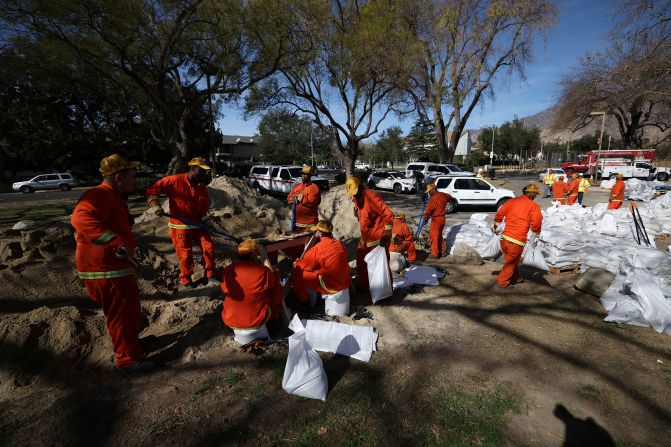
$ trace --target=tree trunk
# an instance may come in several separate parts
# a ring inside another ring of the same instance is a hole
[[[346,176],[350,177],[354,176],[355,168],[355,164],[358,154],[358,141],[348,136],[347,145],[344,152],[345,158],[345,166]]]
[[[447,158],[449,153],[449,149],[446,143],[446,130],[445,125],[442,114],[442,112],[439,108],[438,110],[434,110],[434,133],[436,137],[438,144],[438,148],[439,162],[444,163]]]

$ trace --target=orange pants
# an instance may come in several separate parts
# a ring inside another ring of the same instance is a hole
[[[406,258],[409,264],[411,264],[415,262],[417,258],[417,254],[415,245],[413,241],[409,241],[411,242],[407,242],[407,248],[404,252],[402,249],[402,246],[393,246],[397,249],[388,250],[391,252],[395,252],[403,254]]]
[[[498,285],[502,287],[506,287],[510,285],[511,282],[516,282],[518,275],[518,266],[520,263],[522,254],[524,247],[510,242],[504,239],[503,238],[500,242],[501,249],[504,256],[504,260],[505,262],[498,276],[497,281]]]
[[[444,254],[444,249],[443,230],[445,226],[445,216],[440,216],[438,217],[431,217],[430,228],[431,255],[436,257],[440,257]]]
[[[578,195],[576,194],[574,195],[569,195],[568,198],[568,205],[573,205],[576,201],[578,197]]]
[[[610,201],[608,205],[608,209],[619,209],[622,205],[623,202],[621,201]]]
[[[126,367],[141,359],[142,351],[138,339],[141,328],[141,310],[139,292],[135,276],[127,276],[119,278],[84,280],[85,285],[91,299],[102,307],[106,320],[107,328],[112,340],[114,350],[116,354],[115,367],[120,368]]]
[[[367,264],[364,259],[367,254],[378,246],[367,247],[363,244],[359,243],[357,250],[357,273],[358,277],[359,289],[364,292],[369,292],[369,286]],[[385,246],[387,261],[389,262],[390,257],[389,250],[388,246]],[[391,278],[391,270],[389,270],[389,274]]]
[[[563,196],[562,198],[553,198],[552,201],[557,201],[561,204],[559,205],[566,205],[566,200]]]
[[[194,265],[192,249],[194,242],[200,247],[204,263],[204,269],[208,278],[212,278],[215,272],[214,251],[214,246],[211,238],[208,233],[202,230],[194,229],[180,229],[170,228],[169,233],[179,260],[180,266],[180,283],[185,284],[191,281],[191,276],[194,270]]]

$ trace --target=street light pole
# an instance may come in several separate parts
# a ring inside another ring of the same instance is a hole
[[[493,165],[494,144],[495,136],[495,127],[496,126],[492,125],[492,142],[490,154],[490,168],[492,164]]]
[[[314,127],[311,123],[310,143],[311,153],[311,161],[313,169],[314,169],[315,165],[314,154],[313,139],[313,135]]]

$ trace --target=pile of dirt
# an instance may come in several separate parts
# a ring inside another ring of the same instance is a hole
[[[360,233],[359,224],[354,212],[354,207],[351,197],[345,192],[345,187],[341,185],[333,188],[322,196],[319,211],[320,218],[328,220],[332,223],[334,228],[333,232],[335,237],[342,240],[360,239]]]

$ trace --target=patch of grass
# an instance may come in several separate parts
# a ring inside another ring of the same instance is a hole
[[[283,376],[287,358],[287,352],[276,355],[265,355],[259,358],[257,365],[261,368],[266,369],[272,370],[273,374],[277,376]]]
[[[242,381],[246,376],[244,372],[234,369],[233,370],[229,370],[226,374],[225,379],[225,383],[230,386],[232,386]]]
[[[578,391],[581,395],[592,398],[599,398],[601,394],[601,391],[595,386],[591,384],[582,384],[578,390]]]
[[[456,390],[444,392],[433,399],[434,413],[433,423],[428,430],[428,444],[450,446],[473,445],[484,445],[489,446],[506,444],[504,433],[505,425],[504,416],[509,413],[519,414],[528,408],[529,402],[520,392],[515,391],[509,382],[505,382],[496,385],[493,389],[472,393],[461,390]]]
[[[198,395],[202,395],[208,393],[213,389],[217,382],[218,381],[216,377],[209,377],[204,380],[194,394]]]

